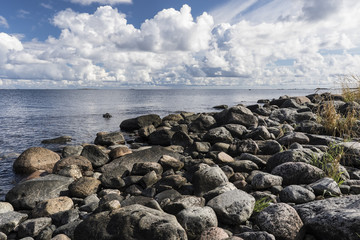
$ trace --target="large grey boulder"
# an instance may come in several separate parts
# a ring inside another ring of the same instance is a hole
[[[213,116],[212,116],[205,114],[199,114],[197,118],[192,121],[191,122],[189,125],[189,130],[193,132],[203,132],[215,126],[216,125],[216,121]]]
[[[51,218],[47,217],[41,217],[43,218],[39,218],[29,219],[20,224],[18,228],[18,236],[19,238],[28,237],[34,237],[38,236],[41,231],[47,227],[49,227],[50,226],[52,222]]]
[[[311,191],[301,186],[297,185],[292,185],[285,187],[279,194],[279,196],[281,201],[287,203],[289,202],[298,204],[305,203],[315,200],[315,194]]]
[[[239,105],[238,105],[225,110],[215,115],[215,120],[216,118],[217,122],[223,125],[226,124],[238,124],[242,125],[246,127],[257,127],[258,123],[258,118],[247,108],[243,106]]]
[[[109,132],[111,133],[105,132],[99,132],[96,137],[94,141],[94,144],[99,145],[108,146],[110,145],[123,144],[125,143],[125,139],[121,132]]]
[[[292,150],[288,150],[280,152],[279,152],[270,157],[267,162],[267,169],[270,171],[277,166],[283,163],[290,162],[303,162],[310,163],[313,158],[319,156],[319,154],[309,149],[290,149]]]
[[[218,223],[218,222],[216,214],[212,208],[205,206],[207,207],[193,207],[185,209],[180,212],[176,215],[178,221],[185,230],[189,239],[195,239],[199,237],[204,230],[211,227],[217,227]]]
[[[21,213],[13,211],[9,211],[11,212],[1,213],[0,214],[0,232],[7,234],[14,230],[21,222],[25,221],[28,217],[28,215],[26,214]]]
[[[223,126],[231,133],[231,135],[235,138],[241,139],[248,131],[246,127],[242,125],[238,124],[227,124]]]
[[[294,143],[305,144],[309,143],[310,140],[309,139],[307,135],[303,133],[299,132],[290,132],[284,135],[284,136],[277,140],[281,145],[289,146]]]
[[[277,238],[275,239],[284,240],[293,240],[302,239],[304,232],[302,231],[303,223],[296,210],[289,205],[284,203],[278,203],[269,206],[259,213],[256,218],[256,223],[262,230],[272,234]]]
[[[101,150],[98,146],[94,145],[86,145],[83,149],[81,156],[83,156],[89,160],[92,164],[94,168],[97,168],[102,166],[106,164],[109,160],[109,156]]]
[[[307,233],[314,235],[318,239],[322,240],[333,239],[340,239],[355,240],[359,239],[360,219],[360,195],[351,195],[351,196],[332,198],[303,204],[295,206],[295,208],[305,225]]]
[[[8,192],[6,196],[6,201],[10,202],[14,207],[16,209],[33,209],[37,202],[54,198],[58,197],[68,191],[68,187],[74,180],[71,178],[51,174],[46,176],[34,179],[21,182]]]
[[[276,109],[272,111],[269,117],[272,120],[282,123],[286,122],[288,123],[292,123],[296,122],[295,116],[297,113],[297,111],[293,109],[290,109],[282,108],[280,109]]]
[[[122,130],[129,131],[137,130],[143,127],[147,126],[152,125],[156,127],[160,125],[162,121],[159,115],[153,114],[148,114],[150,115],[145,115],[141,116],[131,119],[123,120],[125,121],[121,122],[120,127]]]
[[[288,162],[280,165],[276,167],[272,170],[271,174],[281,176],[283,179],[283,184],[285,185],[289,185],[296,184],[294,185],[305,184],[309,184],[315,182],[320,179],[325,175],[324,171],[316,167],[306,163],[300,162]]]
[[[245,240],[275,240],[275,236],[265,231],[258,231],[252,232],[252,231],[250,232],[246,232],[239,234],[235,235],[239,237],[240,237]]]
[[[335,182],[332,178],[326,177],[321,179],[309,185],[314,191],[316,195],[328,195],[337,196],[341,195],[341,191],[336,181]]]
[[[141,240],[154,239],[163,240],[174,239],[172,240],[178,239],[187,240],[186,232],[176,220],[175,216],[150,208],[136,204],[121,208],[111,212],[107,211],[92,215],[87,218],[76,227],[74,234],[74,238],[80,240],[99,239],[97,240],[114,239]]]
[[[259,190],[265,189],[269,188],[273,186],[281,186],[282,184],[282,177],[266,173],[262,172],[257,173],[252,179],[251,184],[254,189]]]
[[[217,166],[211,167],[205,164],[201,164],[199,170],[195,172],[192,181],[194,188],[195,195],[199,196],[203,196],[205,193],[210,191],[218,187],[223,184],[227,183],[228,179],[225,174],[221,169],[221,168]]]
[[[255,198],[242,190],[236,189],[237,190],[228,191],[210,200],[206,205],[213,208],[217,215],[219,220],[220,221],[227,224],[234,225],[240,224],[244,222],[249,219],[253,211],[255,204]]]
[[[209,143],[214,144],[218,142],[231,143],[233,140],[233,138],[230,132],[224,127],[217,127],[219,128],[214,128],[209,130],[205,135],[204,137],[204,141],[211,142]]]

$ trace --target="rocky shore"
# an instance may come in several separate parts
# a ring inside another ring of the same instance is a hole
[[[313,94],[305,97],[282,97],[272,100],[259,100],[259,104],[248,106],[239,105],[228,108],[224,105],[216,106],[217,112],[207,113],[195,113],[183,112],[169,115],[162,118],[155,114],[141,116],[123,121],[120,125],[121,132],[97,133],[94,143],[79,146],[67,145],[58,153],[45,148],[35,147],[28,149],[17,158],[13,166],[14,172],[29,175],[6,194],[6,202],[0,202],[0,240],[7,239],[146,239],[167,240],[171,239],[230,240],[297,240],[360,239],[360,143],[355,139],[345,139],[326,135],[324,126],[317,121],[317,114],[325,102],[336,99],[336,109],[340,112],[350,108],[360,111],[359,105],[346,103],[338,96]],[[317,161],[326,157],[330,149],[335,146],[343,150],[339,164],[315,165]],[[328,170],[335,168],[337,179],[329,177]],[[70,137],[59,140],[67,141]]]

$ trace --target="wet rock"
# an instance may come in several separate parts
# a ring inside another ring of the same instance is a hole
[[[359,238],[356,233],[359,228],[360,230],[360,216],[359,212],[360,206],[360,195],[349,196],[336,198],[332,198],[316,201],[295,206],[296,209],[304,223],[308,233],[312,234],[318,239],[322,240],[329,239],[345,239],[354,240]]]
[[[76,146],[65,146],[62,151],[62,157],[65,158],[66,158],[70,156],[80,156],[81,153],[83,149],[83,147],[79,145],[74,145]]]
[[[69,156],[71,157],[64,158],[60,160],[54,165],[53,172],[56,173],[57,173],[62,170],[62,169],[72,165],[78,166],[80,169],[82,174],[88,171],[93,171],[93,168],[91,163],[86,157],[80,156]]]
[[[106,164],[109,160],[109,159],[108,155],[103,152],[98,146],[94,145],[86,145],[83,149],[81,156],[82,156],[88,159],[92,164],[94,168],[97,168],[102,166]]]
[[[235,189],[237,190],[228,191],[210,200],[206,205],[213,208],[216,213],[218,217],[219,221],[232,225],[240,224],[244,222],[249,219],[253,211],[255,204],[255,198],[245,192],[241,190]]]
[[[150,208],[136,204],[134,205],[127,206],[111,212],[102,212],[91,216],[87,218],[81,223],[78,226],[75,230],[75,239],[90,239],[94,236],[97,236],[97,239],[126,239],[130,240],[134,239],[156,239],[160,240],[175,239],[187,239],[186,232],[176,220],[175,216]],[[95,228],[92,226],[98,226]]]
[[[337,183],[332,178],[326,177],[321,179],[309,185],[314,191],[315,194],[318,195],[326,195],[337,196],[341,195],[341,191]]]
[[[54,166],[57,161],[60,160],[60,156],[54,152],[50,150],[44,148],[38,147],[32,147],[23,152],[15,161],[13,165],[13,168],[16,173],[30,173],[34,172],[38,170],[44,170],[50,173],[51,173]]]
[[[278,203],[269,206],[259,213],[256,218],[256,223],[262,230],[272,234],[278,239],[289,240],[302,239],[304,233],[300,230],[303,226],[303,223],[296,210],[287,204],[283,203]]]
[[[62,194],[66,193],[68,190],[68,186],[73,182],[72,178],[65,177],[51,174],[43,177],[34,179],[19,183],[12,189],[7,193],[6,197],[6,201],[10,202],[14,207],[16,209],[33,209],[36,205],[37,202],[59,197]]]
[[[51,225],[51,218],[45,217],[41,217],[43,218],[39,218],[31,219],[27,220],[20,224],[18,228],[18,237],[21,238],[29,236],[32,237],[36,237],[42,230]]]
[[[211,167],[207,165],[203,164],[202,163],[199,170],[195,172],[192,182],[194,186],[195,195],[197,196],[201,196],[205,193],[216,188],[225,183],[229,181],[228,180],[226,176],[222,170],[217,166]]]
[[[262,172],[260,172],[253,177],[251,183],[252,187],[257,190],[265,189],[269,188],[273,186],[281,186],[282,184],[282,177]]]
[[[285,185],[289,185],[296,184],[294,185],[305,184],[309,184],[315,182],[324,176],[324,172],[320,169],[316,167],[306,163],[300,162],[288,162],[280,165],[276,167],[272,170],[271,174],[281,176],[283,179],[283,184]]]
[[[61,136],[56,138],[50,139],[46,139],[41,141],[43,142],[40,143],[47,144],[66,144],[67,142],[71,142],[72,138],[71,136]]]
[[[119,144],[124,144],[125,142],[124,136],[119,132],[99,132],[96,137],[94,141],[94,144],[99,145],[107,146]]]
[[[211,227],[217,227],[218,223],[216,215],[213,209],[209,207],[192,207],[183,210],[176,215],[177,219],[180,224],[185,230],[189,239],[195,239],[199,237],[203,231]]]
[[[6,234],[8,234],[16,228],[17,226],[28,218],[28,215],[26,214],[21,213],[13,211],[9,211],[11,212],[0,213],[0,232],[2,232]]]
[[[145,115],[141,116],[131,119],[124,120],[120,125],[121,130],[130,131],[137,130],[143,127],[147,126],[152,125],[156,127],[160,125],[162,121],[160,117],[158,115],[154,114],[148,114],[150,115]]]
[[[279,194],[280,199],[282,202],[289,203],[294,203],[298,204],[305,203],[315,200],[315,194],[311,191],[301,186],[297,185],[292,185],[285,187]]]
[[[60,197],[46,200],[38,203],[32,212],[32,217],[47,217],[51,215],[56,214],[60,212],[67,211],[73,208],[74,204],[70,197],[63,196],[65,197]]]
[[[233,141],[233,137],[232,137],[230,132],[224,127],[220,127],[211,129],[205,134],[204,139],[204,140],[214,144],[218,142],[230,143]]]
[[[71,195],[75,197],[84,198],[88,196],[97,192],[101,183],[100,181],[94,178],[90,177],[83,177],[75,181],[69,185],[69,190]]]

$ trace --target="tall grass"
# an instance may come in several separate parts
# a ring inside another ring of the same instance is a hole
[[[343,77],[341,80],[342,95],[344,98],[345,102],[355,102],[360,103],[360,77],[357,75],[350,75]]]

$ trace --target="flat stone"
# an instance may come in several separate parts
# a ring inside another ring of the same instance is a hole
[[[32,212],[32,217],[47,217],[54,214],[65,211],[69,210],[73,208],[74,204],[71,198],[64,196],[65,197],[60,197],[46,200],[38,203]]]
[[[72,196],[77,197],[84,198],[92,194],[97,192],[101,183],[100,181],[94,178],[90,177],[83,177],[81,178],[76,180],[71,184],[69,185],[69,189]]]
[[[43,229],[51,225],[52,219],[47,217],[44,217],[40,218],[36,218],[27,220],[20,224],[18,228],[18,237],[22,238],[28,236],[32,237],[36,237]]]
[[[265,189],[269,188],[273,186],[281,186],[282,184],[282,177],[266,173],[262,172],[261,172],[257,174],[252,178],[251,184],[254,189],[259,190]]]
[[[309,202],[315,200],[315,194],[309,190],[301,186],[297,185],[292,185],[285,187],[279,194],[280,199],[282,202],[289,203],[287,202],[299,204]]]
[[[109,159],[108,155],[103,152],[98,146],[94,145],[86,145],[83,149],[81,156],[83,156],[87,158],[92,164],[94,168],[100,167],[106,164],[109,160]]]
[[[25,221],[28,217],[28,215],[26,214],[21,213],[13,211],[9,211],[11,212],[1,213],[0,214],[0,232],[7,234],[14,230],[21,222]]]
[[[331,178],[326,177],[321,179],[309,185],[314,191],[316,195],[330,195],[337,196],[341,195],[341,191],[337,183]]]
[[[124,144],[125,142],[125,140],[123,134],[120,132],[98,132],[96,138],[94,141],[94,144],[99,145],[107,146],[119,144]]]

